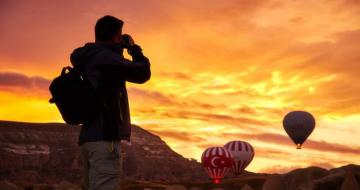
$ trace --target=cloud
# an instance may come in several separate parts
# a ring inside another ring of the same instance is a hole
[[[332,41],[326,41],[310,43],[303,43],[290,47],[287,52],[283,53],[284,57],[298,56],[307,58],[305,60],[296,64],[283,65],[290,74],[302,73],[301,79],[306,80],[310,80],[314,81],[307,86],[312,86],[314,90],[314,93],[307,93],[299,94],[297,102],[302,105],[309,105],[322,107],[323,111],[346,115],[356,113],[360,111],[357,105],[360,104],[360,100],[358,97],[358,93],[360,90],[360,84],[354,81],[360,81],[360,76],[358,70],[358,64],[360,60],[360,46],[358,45],[360,42],[360,30],[349,30],[347,31],[338,32],[331,35]]]
[[[183,72],[179,72],[175,71],[176,72],[162,72],[158,74],[159,77],[164,78],[168,78],[176,80],[183,80],[192,81],[192,76],[191,76],[187,73]]]
[[[7,89],[11,89],[16,88],[24,90],[31,90],[29,89],[43,91],[48,90],[51,81],[43,77],[39,76],[28,76],[24,74],[16,72],[6,72],[2,71],[1,73],[0,71],[0,88]]]
[[[354,146],[350,146],[341,144],[331,143],[324,141],[319,141],[308,139],[304,144],[304,148],[309,149],[315,150],[321,152],[343,153],[348,154],[352,154],[357,155],[360,151],[360,147]],[[223,135],[228,136],[235,136],[240,137],[247,140],[255,140],[267,143],[270,143],[278,145],[288,146],[295,147],[289,137],[282,135],[271,133],[267,133],[245,134],[235,134],[223,133]]]
[[[170,117],[182,118],[187,119],[193,119],[200,120],[208,122],[212,122],[224,124],[224,123],[236,125],[246,125],[244,124],[250,125],[256,125],[263,126],[268,124],[264,121],[253,119],[249,117],[235,117],[230,115],[206,113],[189,111],[178,111],[176,112],[168,113],[166,114]],[[251,126],[247,127],[251,128]]]
[[[157,30],[162,26],[166,26],[165,21],[168,17],[164,15],[164,10],[159,6],[160,2],[156,1],[137,2],[131,1],[118,1],[114,0],[105,2],[93,1],[67,1],[51,2],[44,0],[40,0],[35,2],[19,1],[10,1],[2,2],[1,10],[0,25],[1,29],[0,34],[0,57],[6,58],[12,62],[8,67],[18,67],[29,63],[36,64],[44,69],[60,64],[64,64],[72,50],[88,42],[94,41],[94,33],[93,29],[97,19],[107,14],[117,16],[125,21],[124,32],[134,34],[136,41],[140,33],[150,29]]]
[[[191,142],[195,142],[204,141],[205,139],[201,137],[195,135],[191,133],[178,131],[170,131],[166,130],[162,131],[156,130],[148,130],[151,132],[160,136],[168,138],[172,138],[178,140],[178,141]]]
[[[239,113],[252,114],[256,114],[257,112],[257,110],[248,106],[243,106],[234,110]]]
[[[173,98],[168,97],[162,93],[155,91],[145,90],[133,87],[129,87],[128,90],[130,98],[131,98],[132,95],[135,98],[140,99],[144,99],[147,101],[152,101],[157,103],[160,105],[170,105],[177,104]]]
[[[137,36],[150,36],[157,33],[168,32],[169,28],[176,29],[196,21],[201,22],[205,19],[214,22],[220,21],[228,17],[222,18],[222,15],[245,15],[257,9],[265,1],[253,0],[243,0],[239,1],[233,0],[224,2],[214,1],[199,1],[193,2],[180,0],[169,2],[162,2],[154,0],[140,1],[135,2],[130,0],[120,1],[113,0],[105,2],[93,1],[70,1],[52,2],[41,0],[40,1],[32,2],[23,1],[19,2],[9,1],[2,2],[0,25],[2,29],[0,32],[0,55],[13,58],[18,61],[37,62],[43,65],[47,64],[44,60],[52,60],[53,64],[68,57],[68,54],[76,47],[94,39],[93,28],[97,19],[107,14],[117,16],[125,21],[124,31],[133,33]],[[207,9],[202,8],[206,3]],[[26,31],[22,30],[26,27]]]
[[[319,141],[309,140],[309,142],[307,142],[306,147],[312,149],[322,151],[332,152],[343,153],[358,154],[360,151],[360,147],[356,146],[351,146],[339,144],[326,142],[324,141]]]
[[[289,156],[288,152],[287,152],[280,150],[275,149],[266,147],[257,147],[255,151],[256,156],[259,157],[269,158],[270,157],[272,158],[283,159]]]

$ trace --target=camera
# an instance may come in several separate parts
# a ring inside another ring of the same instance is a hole
[[[131,45],[129,45],[130,41],[129,43],[131,37],[129,37],[131,36],[127,34],[123,34],[121,37],[123,42],[123,48],[127,48]]]

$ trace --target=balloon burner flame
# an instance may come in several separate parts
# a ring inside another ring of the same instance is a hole
[[[217,178],[215,178],[212,180],[214,184],[220,184],[221,180]]]

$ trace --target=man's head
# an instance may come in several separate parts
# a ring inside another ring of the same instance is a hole
[[[103,17],[98,20],[95,26],[95,40],[96,42],[105,43],[122,43],[121,39],[122,31],[123,21],[115,17],[108,15]]]

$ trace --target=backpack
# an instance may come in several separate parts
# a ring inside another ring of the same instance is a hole
[[[52,97],[49,101],[51,103],[55,103],[62,116],[63,120],[68,124],[75,125],[83,124],[90,121],[96,117],[99,113],[101,108],[101,104],[102,100],[100,95],[90,82],[85,75],[80,72],[80,68],[75,67],[73,68],[68,66],[63,68],[61,74],[53,80],[49,87]],[[87,65],[83,64],[79,66]]]

